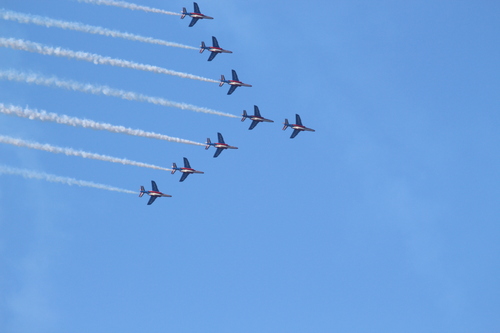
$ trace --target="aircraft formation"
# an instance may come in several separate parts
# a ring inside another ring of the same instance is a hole
[[[217,132],[217,142],[211,142],[210,138],[207,138],[205,149],[209,149],[212,145],[216,150],[213,156],[215,158],[219,156],[222,151],[229,149],[238,149],[238,147],[232,146],[226,143],[221,133]],[[238,87],[252,87],[252,85],[241,82],[238,77],[236,71],[232,68],[232,79],[228,80],[222,74],[219,85],[221,88],[225,83],[230,86],[227,95],[231,95]],[[202,40],[200,48],[200,54],[206,50],[211,52],[208,61],[212,61],[218,53],[234,53],[231,51],[220,48],[217,38],[212,35],[212,46],[207,46]],[[294,139],[300,132],[305,131],[315,132],[315,130],[304,126],[300,116],[296,113],[295,124],[290,124],[285,118],[283,131],[290,127],[294,130],[289,138]],[[247,130],[252,130],[261,122],[275,122],[272,120],[262,117],[258,106],[254,104],[254,115],[248,115],[245,109],[242,115],[242,122],[248,118],[253,121]],[[212,17],[202,14],[198,4],[194,1],[194,12],[187,12],[185,7],[182,10],[181,20],[187,16],[192,18],[189,27],[193,27],[199,19],[214,19]],[[180,168],[174,163],[172,167],[172,174],[178,171],[183,173],[179,181],[181,182],[185,180],[189,174],[194,173],[203,173],[203,172],[192,169],[187,158],[184,157],[184,167]],[[155,182],[152,180],[153,191],[145,192],[143,186],[141,186],[140,196],[146,193],[153,195],[148,203],[149,206],[158,196],[160,196]]]
[[[119,66],[143,70],[147,69],[155,72],[212,82],[216,81],[189,74],[177,72],[154,66],[148,66],[118,59],[105,58],[94,54],[58,49],[57,55],[53,48],[44,46],[40,44],[10,39],[1,39],[0,46],[58,56],[63,52],[66,57]],[[125,34],[99,27],[94,27],[76,23],[31,16],[13,12],[3,12],[3,18],[16,19],[22,22],[30,21],[49,26],[55,26],[63,28],[124,38],[147,42],[151,42],[152,39],[130,34]],[[188,12],[184,6],[180,14],[172,12],[161,11],[170,15],[179,15],[182,20],[188,16],[192,19],[188,27],[194,27],[198,21],[206,19],[212,20],[214,17],[202,14],[198,4],[193,2],[194,12]],[[218,82],[220,87],[228,83],[229,89],[226,94],[231,96],[238,87],[252,87],[252,85],[245,83],[240,80],[236,71],[231,69],[231,79],[226,79],[223,73]],[[216,149],[212,158],[216,158],[225,150],[239,148],[228,144],[227,144],[222,134],[217,131],[217,139],[214,143],[208,137],[205,144],[206,151],[212,146]],[[212,35],[212,45],[208,46],[202,40],[199,53],[206,51],[210,52],[207,62],[213,61],[217,55],[223,53],[232,54],[232,51],[221,48],[216,37]],[[251,116],[244,110],[240,121],[251,120],[248,130],[252,130],[260,123],[271,122],[275,121],[263,117],[258,106],[254,104],[254,110]],[[182,174],[178,182],[184,182],[190,174],[203,174],[204,172],[192,168],[188,159],[183,157],[183,167],[178,167],[175,161],[170,170],[172,174],[178,171]],[[294,130],[289,138],[294,139],[301,131],[309,131],[314,132],[315,130],[304,126],[300,116],[296,114],[294,124],[289,123],[288,119],[284,120],[283,131],[290,127]],[[142,186],[140,187],[139,198],[147,194],[150,198],[147,205],[151,205],[158,197],[172,197],[159,191],[156,182],[151,180],[152,190],[148,191]],[[15,112],[25,118],[29,112],[30,120],[39,115],[33,110],[16,110],[12,107],[7,107],[2,104],[0,108],[2,113]],[[41,145],[5,137],[2,143],[6,143],[38,149]],[[62,123],[62,119],[73,126],[81,121],[76,118],[60,117],[55,114],[51,117]],[[185,48],[194,48],[159,40],[153,40],[154,43]],[[62,82],[59,86],[70,86],[74,90],[83,90],[77,83]],[[94,124],[100,129],[115,130],[113,126],[108,124]],[[22,81],[23,73],[2,73],[3,76],[9,74]],[[112,157],[94,154],[97,159],[115,161]],[[51,146],[50,152],[69,151],[68,149]],[[89,156],[90,154],[78,151],[72,155],[83,156]],[[125,94],[130,95],[122,91],[116,91],[115,95],[120,96]],[[120,6],[126,4],[137,9],[136,5],[120,2]],[[223,114],[212,110],[202,110],[210,113]],[[130,129],[124,129],[129,133],[134,132],[134,136],[138,132]],[[144,133],[143,135],[154,136],[160,136],[154,133]],[[178,143],[183,139],[165,137],[169,140],[175,139]],[[159,98],[142,98],[158,102]],[[149,7],[141,6],[142,10],[151,11]],[[163,168],[144,164],[148,167],[161,169]],[[187,142],[191,144],[204,145],[196,142]],[[160,100],[166,104],[174,104],[167,101]],[[103,4],[97,1],[88,1],[97,4]],[[202,108],[191,107],[197,111]],[[137,162],[127,161],[131,163],[140,164]],[[107,92],[111,90],[106,87]],[[226,114],[226,116],[235,116]]]

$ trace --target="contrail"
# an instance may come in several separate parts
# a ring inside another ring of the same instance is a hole
[[[76,1],[87,3],[101,5],[105,5],[119,7],[134,10],[139,10],[148,12],[164,14],[168,15],[172,15],[181,16],[181,14],[175,12],[171,12],[159,9],[143,6],[138,5],[122,1],[104,0],[78,0]]]
[[[0,79],[6,79],[12,81],[31,83],[50,87],[54,86],[60,88],[98,95],[103,95],[121,98],[124,99],[150,103],[167,107],[171,107],[198,112],[234,118],[239,118],[238,116],[214,110],[208,108],[200,107],[184,103],[173,102],[162,98],[149,96],[133,92],[116,89],[107,86],[103,86],[58,79],[57,77],[45,77],[32,73],[25,73],[12,70],[4,71],[0,70]]]
[[[125,60],[108,57],[81,51],[74,51],[58,47],[52,47],[38,43],[17,39],[0,37],[0,46],[20,50],[47,55],[63,57],[85,61],[92,62],[95,64],[101,64],[133,69],[147,71],[156,73],[176,76],[201,81],[218,83],[219,81],[202,77],[200,76],[175,71],[156,66],[137,63]]]
[[[28,179],[38,179],[45,180],[50,182],[61,183],[68,185],[75,185],[80,186],[89,187],[124,193],[136,194],[136,192],[128,190],[97,183],[87,181],[79,180],[73,178],[63,177],[35,171],[10,167],[4,165],[0,165],[0,174],[15,175],[21,176]]]
[[[7,20],[16,21],[20,23],[33,24],[48,27],[55,27],[70,30],[78,31],[93,34],[95,34],[141,42],[173,47],[195,50],[199,49],[198,48],[177,43],[137,35],[108,29],[101,27],[88,25],[77,22],[71,22],[53,19],[46,17],[20,13],[3,9],[0,9],[0,18]]]
[[[96,130],[103,130],[111,132],[156,139],[200,146],[204,146],[205,144],[179,138],[169,136],[152,132],[149,132],[138,129],[133,129],[122,126],[113,125],[106,123],[102,123],[87,119],[83,119],[64,115],[59,115],[55,113],[49,113],[45,111],[38,111],[34,109],[24,108],[16,106],[0,104],[0,113],[26,118],[33,120],[49,121],[71,126],[88,128]]]
[[[0,143],[10,144],[19,147],[23,147],[45,151],[58,154],[64,154],[68,156],[77,156],[85,158],[94,159],[104,161],[129,165],[167,171],[172,171],[172,169],[165,168],[158,166],[153,165],[140,162],[133,161],[126,159],[113,157],[105,155],[98,154],[87,152],[81,150],[77,150],[70,148],[59,147],[48,144],[43,144],[31,141],[13,138],[8,136],[0,135]]]

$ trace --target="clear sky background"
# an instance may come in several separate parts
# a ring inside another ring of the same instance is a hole
[[[179,183],[180,174],[55,154],[0,144],[0,164],[106,184],[135,191],[155,180],[161,191],[172,195],[147,206],[147,197],[0,175],[0,332],[500,332],[500,224],[500,115],[500,43],[500,4],[496,1],[198,1],[202,12],[215,18],[188,28],[189,19],[67,0],[0,0],[4,9],[103,27],[197,47],[216,35],[222,47],[234,51],[207,62],[207,52],[154,45],[66,30],[0,20],[1,37],[10,37],[147,64],[215,79],[236,69],[242,82],[254,85],[227,95],[228,86],[141,71],[0,48],[0,70],[11,69],[118,88],[238,115],[258,104],[263,116],[275,120],[249,131],[247,121],[108,97],[0,80],[0,102],[142,129],[200,142],[221,132],[229,144],[240,147],[213,158],[214,149],[92,130],[0,115],[0,134],[170,167],[188,156],[193,167],[204,172]],[[284,118],[292,119],[299,112],[305,125],[317,130],[289,139],[292,130],[280,131]],[[137,0],[138,4],[176,12],[194,7],[187,1]]]

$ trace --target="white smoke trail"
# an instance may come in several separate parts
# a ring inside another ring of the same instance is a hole
[[[21,176],[28,179],[38,179],[45,180],[50,182],[61,183],[68,185],[75,185],[79,186],[88,187],[124,193],[136,194],[136,192],[129,190],[119,188],[102,184],[86,181],[74,179],[75,178],[63,177],[54,175],[30,170],[10,167],[4,165],[0,165],[0,174],[15,175]]]
[[[15,21],[28,24],[30,23],[47,27],[55,27],[93,34],[97,34],[111,37],[120,38],[141,42],[173,47],[196,50],[198,50],[198,48],[177,43],[175,43],[149,37],[145,37],[133,34],[108,29],[101,27],[88,25],[76,22],[71,22],[53,19],[46,17],[20,13],[3,9],[0,9],[0,19]]]
[[[71,126],[88,128],[96,130],[105,130],[111,132],[156,139],[180,143],[202,146],[206,145],[205,144],[179,138],[169,136],[152,132],[149,132],[138,129],[133,129],[122,126],[118,126],[105,123],[96,122],[92,120],[73,117],[65,115],[59,115],[55,113],[49,113],[45,111],[39,111],[32,109],[9,105],[0,104],[0,113],[31,119],[32,120],[49,121]]]
[[[45,77],[32,73],[25,73],[12,70],[4,71],[0,70],[0,79],[6,79],[12,81],[24,82],[51,87],[52,86],[65,89],[98,95],[103,95],[121,98],[124,99],[150,103],[167,107],[171,107],[198,112],[234,118],[239,118],[238,116],[214,110],[208,108],[200,107],[184,103],[173,102],[162,98],[149,96],[133,92],[116,89],[106,86],[94,85],[87,83],[81,83],[73,81],[62,80],[55,77]]]
[[[51,47],[38,43],[11,38],[6,38],[0,37],[0,46],[4,47],[47,55],[63,57],[85,61],[92,62],[95,64],[101,64],[146,71],[162,74],[171,75],[201,81],[218,83],[219,81],[191,74],[179,72],[155,66],[137,63],[125,60],[108,57],[81,51],[74,51],[58,47]]]
[[[0,135],[0,143],[10,144],[19,147],[23,147],[45,151],[58,154],[64,154],[68,156],[78,156],[80,157],[105,161],[127,165],[131,165],[135,166],[167,171],[172,171],[172,169],[165,168],[158,166],[153,165],[134,161],[122,158],[118,158],[105,155],[98,154],[87,152],[81,150],[77,150],[70,148],[59,147],[48,144],[43,144],[31,141],[13,138],[8,136]]]
[[[148,7],[125,2],[124,1],[102,0],[79,0],[77,1],[81,2],[100,5],[105,5],[119,7],[134,10],[139,10],[148,12],[164,14],[168,15],[172,15],[181,16],[181,14],[179,13],[166,11],[164,10]]]

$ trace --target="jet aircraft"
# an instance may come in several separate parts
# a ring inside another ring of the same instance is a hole
[[[274,122],[273,120],[267,119],[262,117],[259,110],[258,106],[254,105],[254,115],[248,115],[245,109],[243,112],[242,119],[241,118],[242,123],[246,118],[248,118],[252,120],[252,123],[250,125],[249,130],[251,130],[260,122]]]
[[[201,13],[198,5],[195,1],[194,4],[194,12],[187,12],[185,7],[183,7],[181,18],[182,20],[186,16],[190,16],[192,19],[189,25],[189,27],[190,27],[194,26],[199,19],[213,19],[213,17],[208,16]]]
[[[207,141],[205,149],[209,149],[210,146],[213,146],[217,149],[213,157],[215,158],[219,156],[221,152],[225,149],[238,149],[238,147],[231,146],[225,143],[223,137],[221,133],[217,133],[218,135],[218,141],[220,142],[215,143],[211,143],[211,142],[210,138],[207,138]]]
[[[232,70],[232,80],[226,80],[224,76],[225,75],[221,75],[221,79],[219,85],[221,87],[226,83],[230,85],[230,88],[227,94],[227,95],[231,95],[237,87],[242,86],[248,87],[252,87],[252,85],[246,84],[239,81],[237,74],[235,70]]]
[[[296,124],[289,124],[288,119],[285,119],[283,130],[286,130],[287,127],[290,127],[294,129],[294,130],[291,135],[290,138],[294,138],[299,132],[304,131],[310,131],[315,132],[315,130],[304,126],[303,125],[300,117],[297,113],[296,116]]]
[[[191,167],[189,162],[187,158],[184,157],[184,167],[177,167],[176,163],[173,163],[172,170],[171,174],[173,174],[177,171],[179,171],[183,174],[182,175],[179,181],[182,182],[186,179],[189,174],[195,173],[204,174],[204,172],[195,170],[192,168]]]
[[[145,194],[147,194],[151,197],[150,198],[147,204],[147,205],[151,205],[158,197],[172,197],[171,195],[165,194],[159,191],[155,181],[151,180],[152,186],[152,190],[150,191],[146,191],[143,185],[140,188],[140,192],[139,197],[141,197]]]
[[[205,49],[206,50],[210,51],[211,53],[208,59],[208,61],[212,61],[218,53],[234,53],[231,51],[227,50],[220,48],[220,47],[217,40],[213,35],[212,37],[212,42],[213,46],[206,46],[204,42],[202,40],[200,48],[200,53],[203,53]]]

